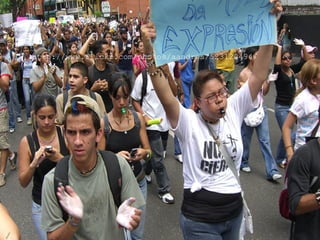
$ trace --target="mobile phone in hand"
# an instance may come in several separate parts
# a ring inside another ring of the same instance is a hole
[[[130,157],[133,158],[134,158],[137,153],[137,148],[132,148],[134,149],[131,149],[130,153]]]
[[[47,153],[52,153],[53,151],[53,147],[51,146],[47,146],[46,145],[45,150]]]

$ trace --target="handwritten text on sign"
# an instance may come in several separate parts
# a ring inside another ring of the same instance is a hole
[[[268,0],[182,0],[175,1],[169,0],[154,0],[151,2],[152,20],[156,26],[157,33],[157,37],[155,41],[155,48],[157,65],[161,65],[168,62],[194,56],[202,55],[232,48],[246,47],[256,45],[262,45],[276,42],[276,20],[274,16],[269,13],[272,6]]]

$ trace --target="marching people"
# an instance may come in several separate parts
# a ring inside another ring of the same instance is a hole
[[[251,111],[257,102],[256,98],[267,76],[272,56],[273,45],[266,45],[260,47],[250,79],[235,93],[228,98],[228,92],[221,77],[216,73],[208,70],[199,72],[194,81],[193,92],[198,112],[184,108],[170,90],[169,85],[160,69],[156,67],[153,57],[147,58],[148,70],[153,86],[163,106],[170,124],[178,138],[182,148],[184,184],[184,193],[181,211],[180,222],[184,239],[203,239],[214,238],[234,240],[239,238],[243,207],[241,192],[241,188],[231,170],[226,165],[225,158],[221,154],[218,146],[222,143],[239,171],[243,149],[241,142],[241,125],[246,114]],[[141,27],[146,56],[153,56],[152,39],[156,37],[156,29],[151,22]],[[275,4],[276,10],[282,10],[280,2],[276,0]],[[211,164],[215,164],[220,168],[211,168]]]

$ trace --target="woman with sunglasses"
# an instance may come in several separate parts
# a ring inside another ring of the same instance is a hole
[[[246,114],[252,110],[257,103],[256,98],[268,74],[269,65],[271,61],[273,45],[266,45],[260,47],[250,79],[237,91],[228,98],[228,92],[221,77],[215,72],[208,70],[200,71],[195,78],[192,86],[195,104],[199,111],[197,112],[183,107],[172,93],[161,69],[156,67],[153,57],[147,58],[148,70],[155,90],[164,108],[168,121],[178,138],[181,145],[183,160],[184,192],[180,218],[180,225],[185,240],[198,239],[222,239],[226,240],[239,239],[241,225],[243,213],[243,200],[241,194],[241,187],[226,162],[226,158],[220,150],[220,146],[224,146],[227,153],[234,162],[238,172],[243,151],[241,135],[241,125]],[[153,56],[152,40],[156,37],[156,28],[151,22],[141,26],[142,37],[146,56]],[[282,7],[277,0],[277,6]]]
[[[292,56],[291,52],[287,51],[282,51],[282,46],[278,45],[277,53],[275,59],[273,73],[277,75],[275,82],[276,91],[275,108],[275,114],[280,130],[281,130],[284,122],[288,114],[289,110],[294,98],[297,87],[296,82],[295,74],[299,72],[303,64],[300,63],[292,66]],[[286,150],[283,141],[282,137],[281,137],[278,144],[275,160],[279,167],[285,168],[287,161]],[[292,130],[291,135],[292,142],[294,142],[295,136],[295,132]]]

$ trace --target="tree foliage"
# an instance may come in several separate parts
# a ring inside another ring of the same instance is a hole
[[[14,21],[18,15],[19,17],[19,14],[22,8],[24,7],[26,0],[1,0],[0,3],[0,12],[1,14],[8,13],[12,13],[13,17]]]

